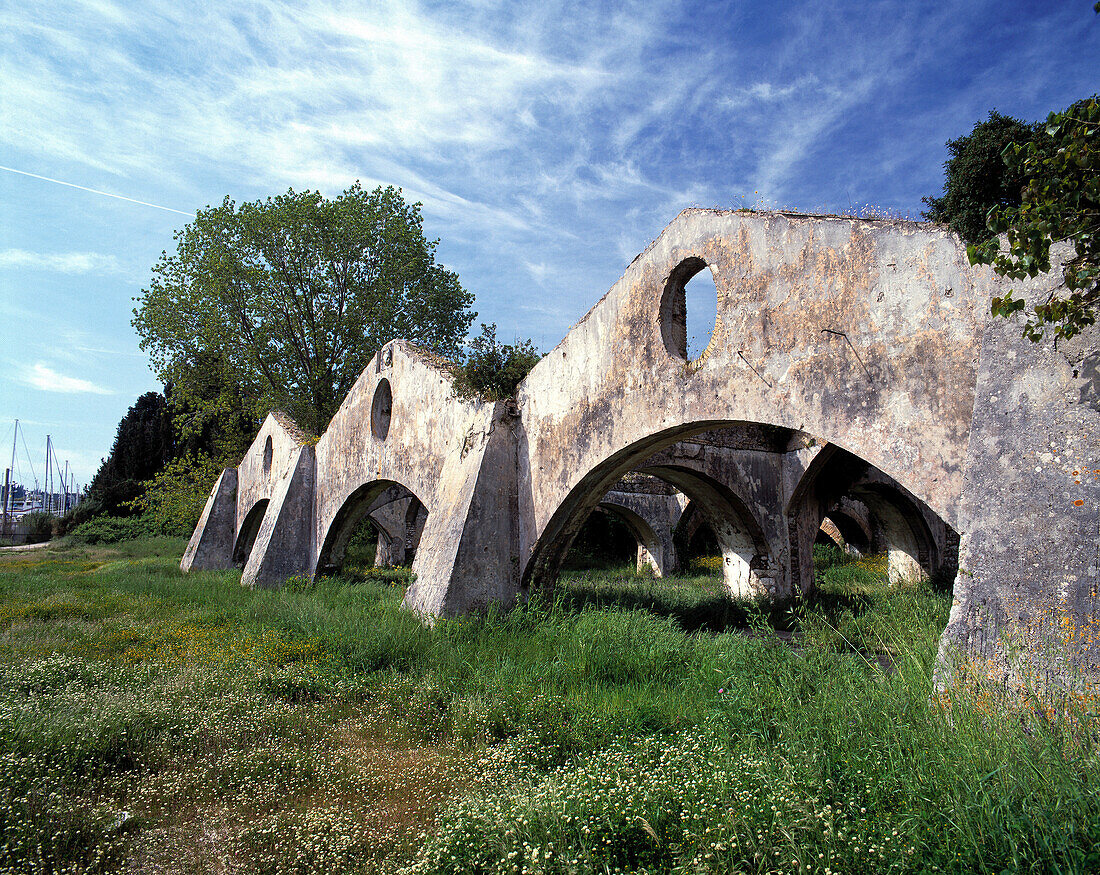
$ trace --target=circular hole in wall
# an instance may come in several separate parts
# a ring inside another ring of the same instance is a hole
[[[272,436],[268,436],[265,442],[263,454],[263,470],[266,474],[270,471],[272,463],[273,453]]]
[[[713,275],[705,261],[698,257],[689,257],[678,264],[667,280],[661,303],[661,322],[663,339],[670,355],[691,362],[696,361],[708,347],[717,325],[717,290]]]
[[[383,377],[379,382],[373,399],[371,417],[371,426],[373,435],[380,440],[386,440],[390,426],[392,410],[392,391],[389,381]]]

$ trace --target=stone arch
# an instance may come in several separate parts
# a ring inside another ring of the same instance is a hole
[[[233,564],[238,567],[243,568],[247,562],[253,548],[269,503],[269,499],[263,499],[256,502],[244,517],[234,542],[233,555]]]
[[[648,567],[658,577],[664,576],[665,560],[663,545],[651,525],[640,515],[633,510],[606,498],[598,505],[597,510],[610,514],[623,522],[633,535],[637,543],[636,571],[641,572]]]
[[[584,475],[560,504],[535,544],[523,578],[524,588],[551,585],[556,578],[563,560],[581,526],[612,485],[631,470],[653,475],[675,487],[697,505],[715,532],[723,551],[723,575],[728,591],[736,597],[764,594],[778,595],[774,561],[759,523],[751,509],[726,486],[701,472],[675,464],[646,465],[648,459],[682,439],[718,428],[734,428],[747,424],[735,422],[693,423],[650,435],[600,463]]]
[[[658,465],[639,469],[671,484],[689,498],[716,536],[723,556],[723,577],[728,594],[736,598],[748,598],[760,595],[776,596],[776,567],[761,525],[745,502],[727,486],[699,471],[676,465]]]
[[[404,564],[404,545],[403,532],[398,537],[384,525],[376,514],[371,514],[367,517],[374,525],[377,534],[377,538],[374,564],[378,567],[400,566]]]
[[[682,566],[686,567],[692,557],[691,545],[698,531],[706,522],[696,503],[688,500],[673,533],[673,540],[679,555]]]
[[[881,535],[888,558],[888,575],[892,584],[930,577],[939,570],[940,558],[935,538],[915,499],[902,488],[880,483],[865,486],[856,485],[850,493],[867,506],[881,530]]]
[[[401,505],[401,498],[383,505],[377,500],[372,504],[372,509],[367,517],[374,525],[377,535],[375,558],[375,566],[396,566],[405,564],[405,548],[404,509]]]
[[[401,484],[388,480],[375,480],[363,484],[351,492],[336,512],[323,537],[315,568],[315,574],[334,573],[342,567],[349,540],[363,519],[385,506],[402,499],[416,497],[413,493]]]
[[[876,526],[868,508],[857,500],[845,496],[829,509],[827,518],[835,525],[847,546],[861,553],[875,552],[884,548],[881,535]]]
[[[405,547],[407,559],[410,563],[415,558],[427,522],[428,510],[414,495],[410,500],[406,510],[405,519]]]
[[[817,543],[831,543],[840,548],[846,550],[848,546],[846,541],[841,531],[828,515],[822,520],[817,538]]]
[[[792,577],[801,591],[806,592],[813,584],[812,545],[823,520],[832,515],[854,529],[869,536],[872,546],[884,548],[888,555],[888,572],[892,582],[931,576],[942,571],[953,529],[923,502],[898,482],[862,459],[834,444],[826,444],[809,462],[787,505]],[[869,520],[860,520],[857,510],[862,505],[869,513]]]

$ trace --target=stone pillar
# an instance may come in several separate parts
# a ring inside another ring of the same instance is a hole
[[[241,582],[243,586],[279,589],[290,576],[312,573],[310,567],[315,467],[315,454],[312,446],[301,446],[296,452],[291,467],[292,473],[279,483],[268,505],[253,547],[243,572]]]
[[[210,569],[227,569],[233,567],[233,552],[235,537],[237,482],[238,473],[236,468],[223,469],[209,496],[199,521],[182,558],[180,567],[182,571]]]
[[[448,486],[441,490],[435,506],[427,516],[413,568],[417,580],[407,590],[403,605],[425,617],[454,616],[487,609],[491,605],[512,606],[521,594],[518,537],[517,445],[512,426],[515,418],[514,409],[505,401],[495,404],[487,429],[467,434],[462,452],[450,456],[439,479]]]

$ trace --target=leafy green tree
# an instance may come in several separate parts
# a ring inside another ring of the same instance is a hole
[[[150,532],[175,536],[187,536],[191,534],[199,519],[210,491],[224,466],[203,452],[185,453],[173,459],[146,484],[144,491],[133,503],[133,507],[142,514],[142,521]]]
[[[220,206],[198,211],[195,220],[176,234],[177,252],[162,254],[150,284],[136,301],[133,323],[160,379],[190,393],[187,371],[201,352],[220,360],[230,381],[261,409],[283,408],[307,429],[320,434],[373,354],[387,341],[403,336],[444,356],[455,356],[475,314],[468,309],[473,299],[454,274],[435,263],[436,242],[425,239],[419,204],[407,205],[398,189],[387,187],[364,192],[358,182],[330,201],[317,192],[294,192],[239,206],[227,197]]]
[[[1007,164],[1002,155],[1008,146],[1031,142],[1039,127],[999,113],[993,110],[986,121],[978,122],[969,134],[950,141],[946,144],[951,156],[944,164],[945,174],[944,191],[941,197],[926,197],[922,200],[930,208],[922,214],[928,220],[946,224],[967,242],[982,243],[994,235],[987,227],[987,217],[991,208],[1019,206],[1025,181],[1023,169]]]
[[[176,443],[175,456],[200,453],[224,464],[236,464],[253,440],[267,412],[261,398],[248,394],[247,389],[233,379],[231,369],[217,352],[202,350],[189,362],[180,362],[176,368],[178,382],[167,385],[165,391],[169,405]]]
[[[1026,180],[1019,206],[997,206],[989,214],[989,228],[994,234],[1006,234],[1008,249],[1002,252],[997,238],[968,246],[971,263],[992,264],[997,273],[1016,280],[1050,271],[1050,246],[1065,241],[1073,246],[1073,254],[1062,267],[1062,282],[1027,312],[1023,335],[1037,343],[1050,328],[1056,340],[1071,337],[1095,322],[1100,298],[1100,101],[1095,95],[1059,113],[1051,113],[1042,132],[1028,143],[1008,145],[1003,152],[1007,165]],[[995,297],[992,302],[993,315],[1008,317],[1025,309],[1026,303],[1009,292],[1003,298]]]
[[[472,340],[461,364],[455,369],[455,391],[462,397],[496,401],[515,396],[518,385],[542,357],[530,340],[518,341],[514,344],[503,344],[496,339],[496,324],[482,325],[480,335]]]
[[[256,400],[246,397],[241,386],[232,382],[223,361],[215,354],[204,351],[181,370],[180,387],[170,384],[165,388],[174,437],[173,451],[165,466],[142,484],[143,491],[128,504],[129,508],[142,514],[142,522],[148,532],[169,535],[189,535],[197,522],[211,488],[223,468],[236,465],[255,436],[263,417]]]

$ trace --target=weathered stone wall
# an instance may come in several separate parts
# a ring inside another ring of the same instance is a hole
[[[452,615],[522,598],[529,587],[551,582],[580,525],[624,475],[633,470],[655,475],[684,493],[715,528],[727,563],[726,584],[736,594],[796,595],[812,585],[812,544],[827,513],[860,507],[872,517],[865,529],[890,550],[892,575],[932,574],[951,569],[963,534],[955,610],[943,640],[942,663],[985,661],[1018,681],[1029,668],[1015,657],[1032,634],[1045,672],[1066,664],[1097,671],[1100,472],[1097,332],[1056,349],[1020,341],[1017,326],[988,319],[990,297],[1007,286],[987,268],[970,268],[961,242],[947,231],[924,224],[690,209],[676,218],[521,385],[515,403],[482,404],[457,399],[446,366],[401,340],[387,345],[364,372],[315,448],[282,419],[271,417],[236,472],[219,480],[182,564],[207,568],[239,539],[250,511],[263,516],[241,580],[275,587],[290,573],[313,574],[339,562],[341,537],[391,489],[418,500],[428,511],[405,605],[427,616]],[[695,362],[686,359],[683,284],[698,270],[710,268],[718,290],[718,322],[707,350]],[[657,566],[667,565],[669,550],[655,533],[646,549]]]
[[[615,479],[653,453],[697,432],[723,424],[766,423],[835,443],[889,474],[953,525],[962,486],[980,338],[988,303],[992,272],[970,269],[963,249],[949,232],[926,225],[768,214],[690,210],[681,214],[631,265],[609,292],[532,372],[520,387],[520,507],[531,527],[520,544],[528,582],[552,577],[577,526]],[[670,346],[662,319],[663,299],[705,262],[712,270],[718,290],[718,325],[706,352],[694,363]]]
[[[951,617],[940,643],[940,683],[948,683],[959,664],[1006,683],[1048,685],[1055,675],[1063,682],[1089,678],[1100,683],[1100,350],[1100,325],[1056,347],[1049,341],[1036,345],[1020,337],[1020,325],[1000,319],[987,323],[982,340],[973,429],[968,454],[966,485],[960,506],[961,554]],[[1040,277],[1025,286],[1029,300],[1043,294],[1054,284],[1050,277]]]

